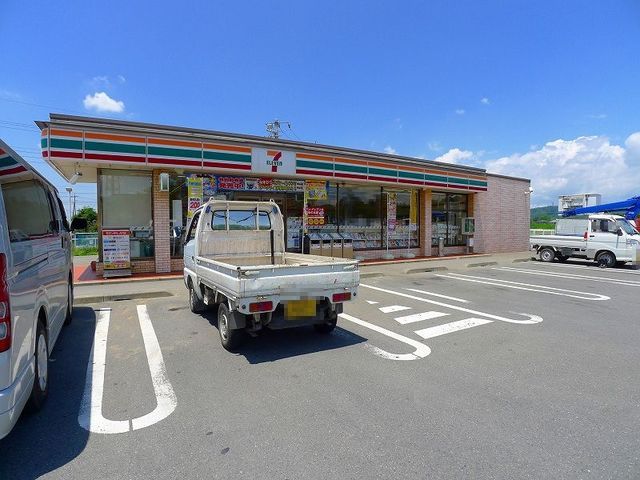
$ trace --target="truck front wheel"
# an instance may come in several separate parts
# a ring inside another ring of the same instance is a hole
[[[539,255],[540,260],[544,262],[551,262],[554,260],[555,256],[555,252],[552,248],[546,247],[545,247],[540,250]]]
[[[244,338],[244,331],[237,329],[235,330],[230,328],[230,324],[229,319],[232,314],[225,303],[220,303],[218,310],[218,327],[221,343],[224,348],[229,351],[235,351],[241,344]]]
[[[614,254],[606,251],[599,254],[596,259],[598,266],[602,268],[610,268],[616,265],[616,258]]]

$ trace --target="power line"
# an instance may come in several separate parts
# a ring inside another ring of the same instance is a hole
[[[64,111],[72,113],[80,114],[84,114],[86,113],[75,110],[48,105],[35,103],[12,99],[9,99],[4,97],[0,97],[0,101],[1,100],[8,102],[26,105],[38,107],[48,109],[56,110],[64,112]]]

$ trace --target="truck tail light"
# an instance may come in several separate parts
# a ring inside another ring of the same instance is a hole
[[[585,231],[583,237],[584,240],[587,240],[588,238],[588,233],[589,232]]]
[[[273,302],[271,301],[263,301],[261,302],[250,303],[249,306],[249,312],[252,313],[271,311],[273,308]]]
[[[332,302],[335,303],[339,303],[343,302],[348,301],[351,299],[351,293],[349,292],[346,292],[342,293],[337,293],[333,294],[332,298]]]
[[[0,353],[9,350],[11,346],[11,319],[9,297],[9,292],[7,282],[7,259],[5,253],[0,253]]]

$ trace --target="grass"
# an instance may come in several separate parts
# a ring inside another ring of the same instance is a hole
[[[533,229],[548,229],[552,230],[556,227],[553,223],[547,222],[531,222],[531,224],[530,228]]]
[[[98,251],[97,247],[75,247],[73,250],[73,255],[76,256],[98,255]]]

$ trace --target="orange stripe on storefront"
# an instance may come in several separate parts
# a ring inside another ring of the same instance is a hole
[[[247,153],[251,153],[251,148],[235,146],[204,143],[204,149],[216,150],[236,152]]]
[[[60,136],[71,137],[82,138],[84,132],[80,131],[74,131],[55,129],[51,129],[51,134],[55,136]]]
[[[388,163],[377,162],[369,161],[367,165],[396,171],[397,170],[397,166],[396,165],[392,165]]]
[[[92,132],[85,132],[85,138],[88,139],[106,140],[117,141],[131,142],[140,143],[145,143],[145,138],[141,137],[137,137],[122,135],[117,135],[100,133]]]
[[[41,132],[41,136],[47,136],[48,132],[48,129],[43,129]]]
[[[324,156],[302,153],[297,153],[296,156],[298,158],[308,159],[315,160],[319,160],[329,162],[333,162],[333,158]]]
[[[172,146],[192,148],[202,148],[202,143],[198,142],[179,141],[179,140],[155,138],[149,138],[148,141],[149,144],[160,145]]]
[[[335,160],[337,162],[351,164],[358,165],[367,166],[367,162],[358,160],[344,158],[342,157],[336,157]]]

